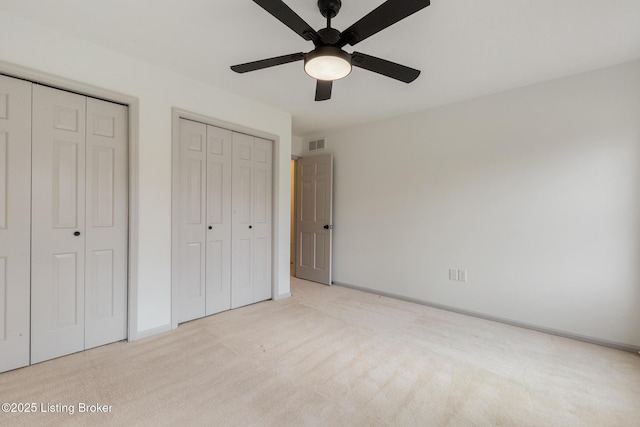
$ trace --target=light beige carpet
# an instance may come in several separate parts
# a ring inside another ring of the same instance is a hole
[[[339,287],[328,287],[293,279],[291,299],[260,303],[182,325],[175,331],[132,343],[117,343],[0,375],[0,402],[37,403],[39,412],[28,414],[0,413],[0,426],[26,425],[227,426],[640,426],[640,356]],[[79,403],[111,405],[111,413],[78,414]],[[75,413],[42,413],[40,404],[73,407]]]

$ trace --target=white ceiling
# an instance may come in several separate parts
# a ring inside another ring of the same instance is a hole
[[[304,40],[250,0],[0,0],[0,10],[48,25],[67,33],[290,112],[293,116],[293,133],[299,135],[343,127],[407,113],[640,58],[640,0],[432,0],[431,6],[347,50],[355,50],[423,70],[420,77],[409,85],[357,68],[345,79],[335,82],[332,99],[324,102],[314,102],[315,81],[304,73],[302,61],[240,75],[229,70],[230,65],[312,49],[312,43]],[[333,21],[333,27],[342,30],[379,5],[384,0],[343,0],[342,11]],[[318,11],[315,0],[285,0],[288,5],[314,28],[323,28],[325,21]]]

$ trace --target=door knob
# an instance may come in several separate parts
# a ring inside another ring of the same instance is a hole
[[[333,227],[329,225],[324,225],[324,227],[322,228],[329,230],[327,229],[331,229]]]
[[[208,229],[211,230],[214,228],[212,226],[208,226]]]
[[[78,231],[76,231],[72,234],[74,234],[74,236],[79,236],[82,234]]]
[[[248,225],[250,226],[247,228],[252,229],[252,225]]]

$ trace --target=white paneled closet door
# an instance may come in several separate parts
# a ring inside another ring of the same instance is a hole
[[[188,120],[181,119],[179,123],[180,129],[180,214],[179,247],[180,269],[179,281],[176,285],[176,307],[175,314],[179,323],[213,314],[230,309],[231,279],[231,155],[232,132],[227,130]]]
[[[0,372],[18,368],[29,364],[30,267],[31,145],[31,83],[0,75],[0,356]]]
[[[126,107],[43,86],[33,85],[32,185],[31,310],[31,364],[126,338],[127,240],[126,141]]]
[[[91,98],[87,98],[86,180],[85,295],[85,349],[123,340],[127,337],[127,277],[128,241],[127,164],[128,132],[127,107],[117,104]]]
[[[272,250],[272,153],[272,142],[255,137],[254,185],[253,233],[254,273],[254,303],[272,298],[271,264]]]
[[[252,228],[253,212],[253,184],[254,138],[250,136],[236,133],[233,137],[232,222],[232,293],[231,305],[233,309],[253,302],[253,247],[252,240],[253,232]]]
[[[232,289],[231,306],[234,308],[271,298],[271,210],[272,188],[272,142],[234,132],[233,136],[232,221]]]
[[[33,216],[32,221],[32,289],[31,362],[35,363],[79,351],[84,350],[84,309],[85,247],[84,243],[85,223],[85,183],[86,97],[42,86],[33,85],[33,126],[32,159],[33,172],[32,193]]]
[[[231,187],[232,131],[212,126],[207,126],[207,171],[206,192],[207,196],[206,213],[207,220],[206,243],[206,316],[230,309],[231,305]]]
[[[179,119],[179,147],[177,195],[177,261],[177,282],[173,284],[174,323],[180,323],[271,298],[272,220],[272,142],[186,119]]]
[[[205,268],[206,250],[205,222],[206,196],[206,125],[188,120],[180,119],[180,126],[180,219],[179,242],[180,274],[176,298],[176,314],[178,323],[184,322],[205,316],[206,310]]]

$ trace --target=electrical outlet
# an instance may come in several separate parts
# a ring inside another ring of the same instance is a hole
[[[456,281],[458,280],[458,270],[454,269],[449,269],[449,280]]]
[[[467,282],[468,277],[467,274],[467,270],[465,269],[459,269],[457,273],[458,273],[458,280],[460,281]]]

